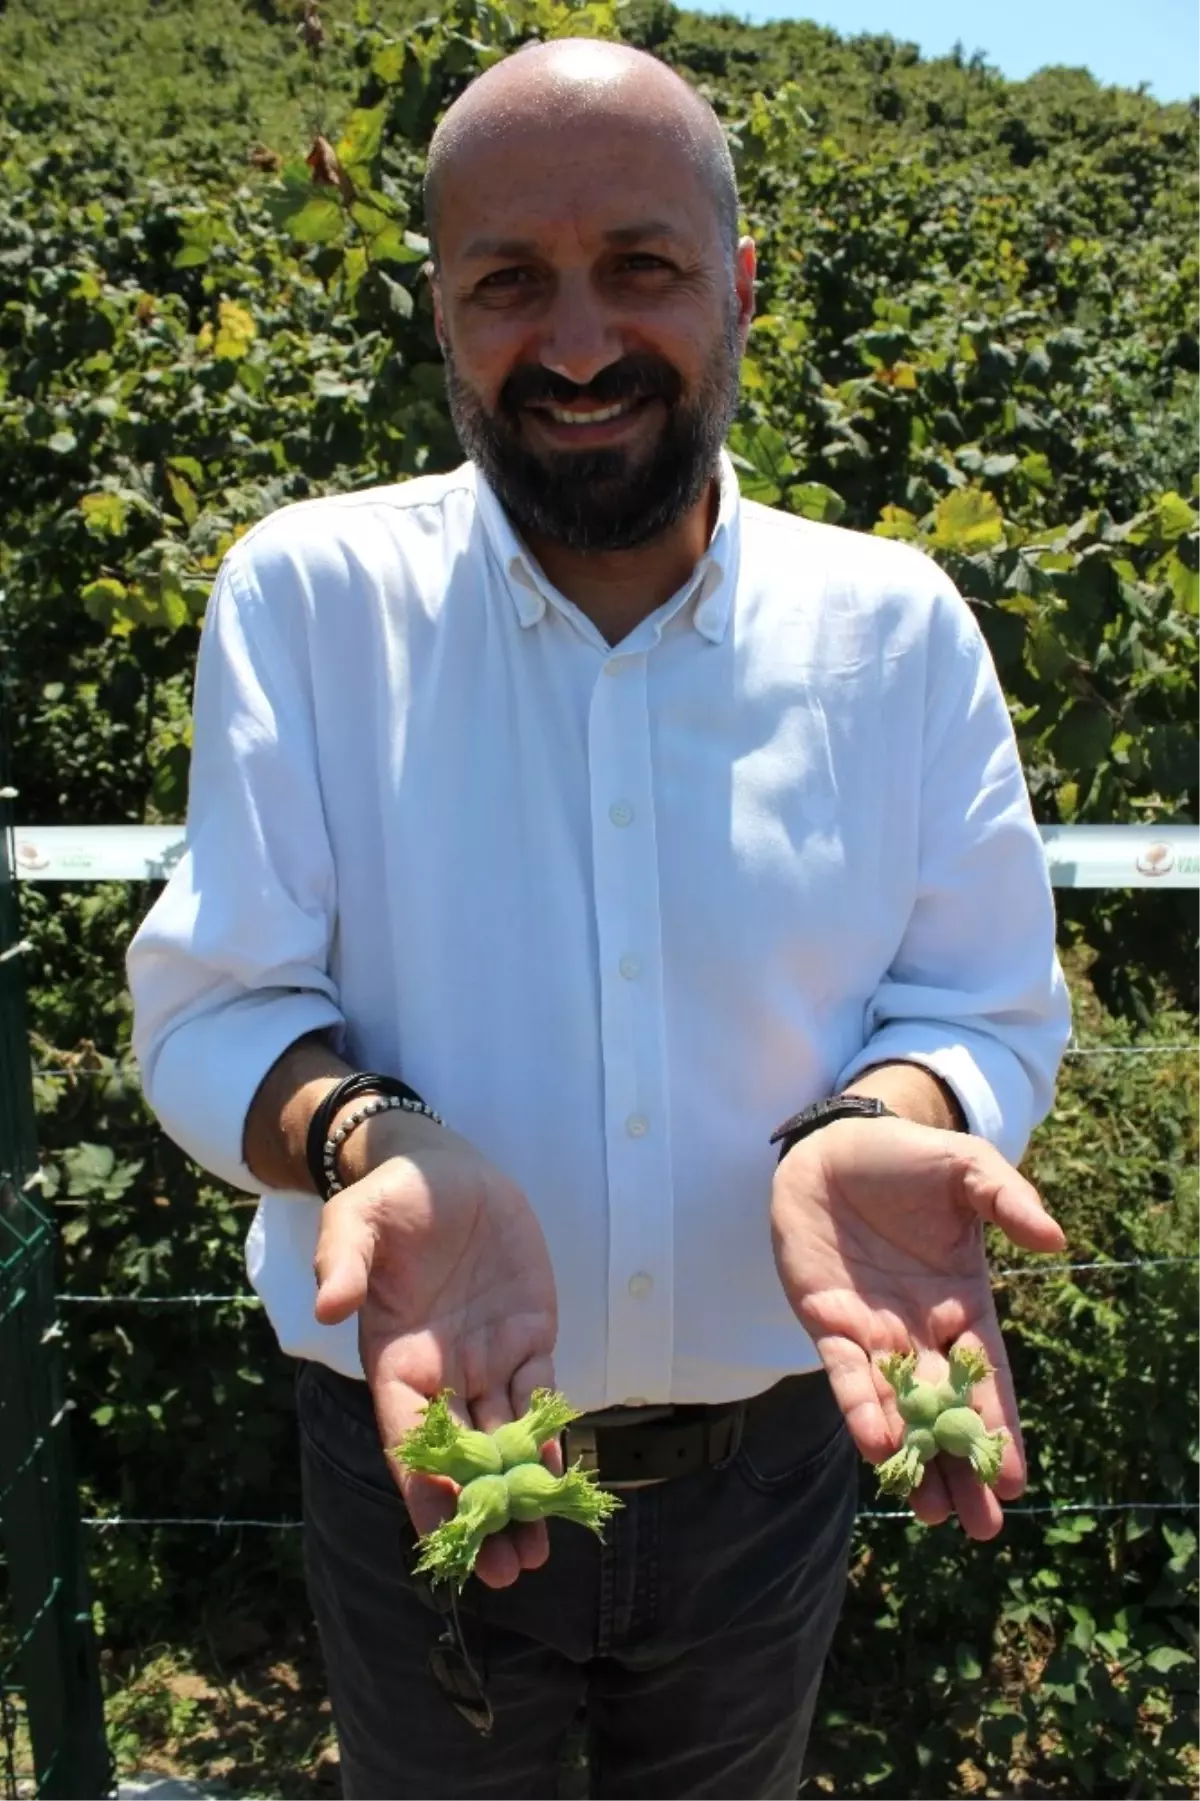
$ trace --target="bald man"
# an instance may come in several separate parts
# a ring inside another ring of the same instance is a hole
[[[875,1359],[910,1344],[933,1375],[956,1343],[982,1346],[995,1372],[976,1392],[987,1423],[1011,1434],[994,1491],[953,1460],[930,1462],[912,1502],[920,1518],[990,1538],[1025,1480],[1017,1416],[982,1253],[982,1220],[1031,1250],[1057,1249],[1063,1237],[1014,1163],[1049,1102],[1069,1023],[1047,878],[1003,698],[972,614],[937,568],[908,547],[807,522],[742,500],[725,442],[756,280],[723,136],[708,106],[652,57],[618,46],[568,41],[525,49],[479,78],[447,113],[430,148],[427,189],[434,303],[462,469],[284,509],[243,537],[219,572],[200,651],[186,855],[132,945],[129,967],[145,1088],[166,1129],[206,1167],[262,1197],[248,1241],[249,1272],[298,1374],[309,1586],[322,1638],[347,1796],[554,1796],[572,1725],[585,1722],[593,1796],[792,1797],[843,1592],[859,1460],[886,1458],[902,1430]],[[601,1543],[568,1521],[512,1526],[488,1539],[460,1598],[416,1576],[417,1538],[454,1510],[453,1489],[386,1456],[432,1396],[450,1388],[460,1416],[488,1430],[520,1413],[537,1385],[559,1385],[584,1413],[546,1459],[580,1459],[622,1501]]]

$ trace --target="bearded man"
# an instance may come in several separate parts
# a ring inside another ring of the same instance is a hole
[[[309,1586],[323,1643],[347,1796],[552,1796],[564,1740],[583,1712],[594,1796],[792,1797],[844,1585],[860,1454],[878,1463],[898,1441],[877,1354],[912,1344],[934,1374],[955,1342],[982,1346],[997,1373],[976,1392],[987,1422],[1013,1434],[994,1493],[960,1464],[930,1465],[914,1510],[987,1539],[1025,1480],[1016,1411],[989,1288],[981,1221],[1034,1251],[1059,1248],[1063,1235],[1013,1165],[1048,1106],[1069,1023],[1047,876],[1005,704],[974,617],[937,567],[910,548],[744,503],[723,443],[733,415],[756,278],[724,139],[708,105],[655,59],[621,46],[569,40],[527,49],[487,71],[448,111],[430,149],[426,193],[434,302],[453,420],[469,461],[451,473],[304,503],[267,518],[233,547],[217,578],[200,654],[186,852],[128,958],[145,1089],[166,1130],[207,1169],[262,1197],[247,1249],[251,1276],[298,1377]],[[602,1544],[565,1522],[513,1527],[487,1540],[457,1608],[412,1575],[415,1539],[454,1507],[445,1483],[407,1473],[385,1454],[442,1389],[484,1430],[515,1417],[536,1385],[559,1386],[586,1414],[565,1439],[623,1499]]]

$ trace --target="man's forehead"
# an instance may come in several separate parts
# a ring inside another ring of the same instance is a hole
[[[440,231],[464,244],[458,255],[503,254],[568,232],[614,246],[633,247],[648,240],[694,238],[712,204],[707,182],[690,147],[661,133],[639,134],[603,131],[586,136],[572,132],[539,144],[522,136],[463,150],[442,175],[439,203]]]
[[[525,236],[489,233],[470,237],[457,254],[462,261],[483,261],[536,255],[544,246],[545,238],[553,233],[554,221],[541,221],[541,229]],[[635,248],[655,242],[671,244],[686,241],[690,235],[678,224],[672,224],[664,218],[638,220],[607,226],[598,226],[594,234],[599,244],[613,248]]]

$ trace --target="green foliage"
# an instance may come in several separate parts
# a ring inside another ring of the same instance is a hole
[[[731,446],[746,494],[812,518],[906,539],[930,551],[976,607],[1003,681],[1042,821],[1194,820],[1197,614],[1195,115],[1060,69],[1011,85],[975,57],[922,62],[911,45],[794,22],[758,28],[642,0],[623,6],[453,0],[435,17],[403,4],[330,5],[321,45],[304,45],[285,0],[11,1],[0,17],[0,573],[13,750],[28,821],[175,821],[185,806],[196,633],[221,554],[255,520],[288,501],[447,467],[457,461],[426,287],[419,176],[434,121],[476,71],[523,42],[561,32],[622,33],[699,83],[726,124],[760,261],[759,304]],[[887,1520],[867,1522],[818,1730],[806,1793],[1191,1793],[1195,1541],[1186,1514],[1013,1515],[997,1546]],[[201,1175],[151,1128],[131,1068],[121,952],[150,890],[27,890],[27,929],[34,942],[37,1091],[67,1288],[148,1295],[240,1290],[246,1205]],[[67,1309],[88,1508],[144,1515],[290,1516],[297,1508],[289,1371],[256,1309]],[[1002,1287],[1038,1502],[1194,1498],[1195,1285],[1191,1270],[1013,1279]],[[1083,1259],[1194,1253],[1195,1068],[1190,1057],[1073,1063],[1031,1165]],[[296,1535],[195,1538],[151,1529],[96,1535],[96,1581],[110,1641],[127,1644],[246,1608],[283,1632],[305,1616]],[[1159,1039],[1188,1037],[1191,1022],[1155,1003],[1197,1000],[1193,896],[1060,895],[1064,942],[1087,947],[1098,992]],[[1132,1028],[1092,1011],[1087,1028],[1119,1046]]]
[[[1197,1316],[1195,1268],[1187,1265],[1048,1275],[1040,1261],[996,1244],[995,1263],[1043,1272],[999,1281],[1001,1317],[1021,1407],[1031,1486],[1021,1505],[1061,1502],[1082,1510],[1047,1516],[1009,1512],[1001,1539],[978,1545],[951,1528],[928,1529],[885,1518],[863,1520],[850,1595],[819,1706],[804,1795],[1187,1795],[1194,1792],[1196,1728],[1195,1513],[1086,1511],[1145,1500],[1195,1502]],[[1037,1133],[1026,1170],[1068,1232],[1071,1262],[1124,1261],[1195,1254],[1195,1055],[1102,1057],[1067,1062],[1054,1119]],[[1130,1044],[1130,1031],[1099,1014],[1080,977],[1075,983],[1079,1037],[1117,1052]],[[1190,1020],[1163,1013],[1152,1030],[1159,1043],[1187,1040]],[[880,1509],[871,1472],[864,1472],[863,1509]]]

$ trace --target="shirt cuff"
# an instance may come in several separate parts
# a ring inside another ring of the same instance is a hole
[[[171,1031],[143,1074],[145,1097],[166,1132],[197,1164],[238,1189],[259,1195],[267,1190],[242,1159],[245,1119],[263,1078],[281,1055],[302,1036],[332,1028],[340,1034],[344,1022],[336,1005],[327,997],[311,991],[263,991],[247,993],[213,1012],[196,1015]]]
[[[872,1066],[884,1062],[910,1062],[926,1068],[948,1085],[960,1104],[970,1132],[992,1143],[1014,1165],[1024,1152],[1032,1129],[1030,1080],[1013,1052],[987,1035],[958,1027],[951,1039],[942,1025],[904,1020],[881,1028],[839,1074],[834,1092],[838,1092]]]

